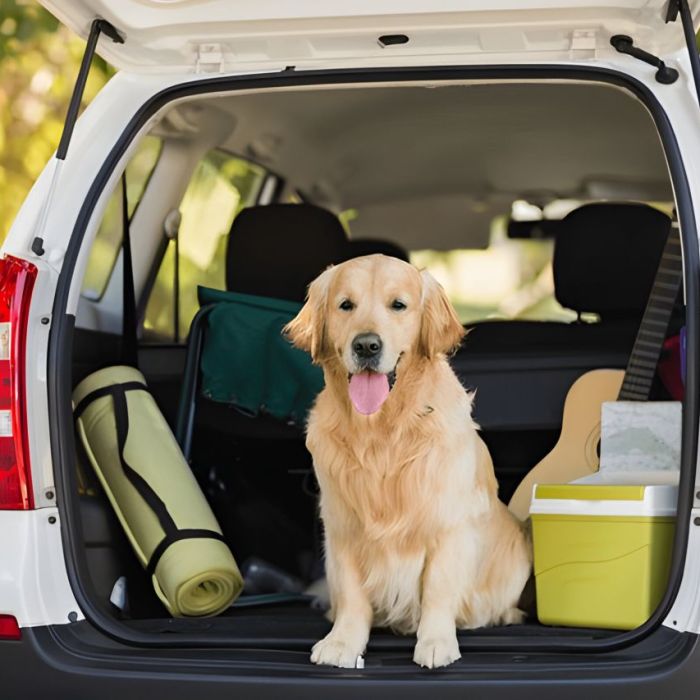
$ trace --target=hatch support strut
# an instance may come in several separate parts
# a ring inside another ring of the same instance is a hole
[[[40,256],[44,255],[43,240],[47,217],[56,187],[61,166],[66,157],[74,129],[89,72],[95,53],[100,34],[104,34],[116,43],[124,43],[124,39],[112,24],[103,19],[94,19],[91,25],[85,49],[76,81],[71,97],[64,124],[63,130],[56,153],[56,163],[49,189],[37,228],[37,233],[31,244],[31,250],[35,255]]]
[[[99,37],[102,32],[116,43],[124,43],[124,39],[110,23],[102,19],[94,19],[91,26],[81,64],[69,105],[62,134],[56,154],[57,159],[65,160],[77,117],[89,72],[95,53]]]
[[[682,26],[689,55],[694,82],[699,104],[700,104],[700,55],[696,41],[696,36],[693,24],[693,19],[688,0],[669,0],[665,21],[667,22],[674,22],[680,13]]]

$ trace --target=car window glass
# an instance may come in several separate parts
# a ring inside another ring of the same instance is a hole
[[[255,203],[266,174],[263,168],[219,149],[208,153],[197,166],[180,205],[181,219],[178,238],[179,284],[176,290],[175,279],[176,244],[170,241],[162,259],[147,303],[144,321],[144,339],[154,341],[181,341],[199,307],[197,299],[197,286],[201,285],[218,289],[225,289],[225,254],[228,234],[235,217],[241,209]],[[179,302],[178,318],[175,320],[176,294]]]
[[[123,232],[122,219],[122,192],[120,183],[110,198],[90,252],[81,292],[86,298],[97,301],[102,297],[108,283],[122,243]],[[147,135],[140,143],[135,154],[127,166],[126,173],[129,217],[133,215],[144,193],[149,179],[157,163],[162,147],[161,139]]]

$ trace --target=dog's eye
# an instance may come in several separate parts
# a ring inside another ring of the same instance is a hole
[[[404,310],[407,308],[405,303],[398,299],[396,299],[391,303],[391,307],[393,310],[400,311]]]
[[[348,299],[345,299],[340,303],[339,308],[344,311],[349,311],[353,310],[355,306],[353,302]]]

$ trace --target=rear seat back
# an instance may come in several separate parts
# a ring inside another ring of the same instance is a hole
[[[409,255],[407,251],[397,244],[389,240],[366,238],[352,239],[348,242],[346,258],[350,259],[375,254],[382,254],[388,256],[397,258],[406,262],[410,262]]]
[[[561,305],[578,312],[593,312],[599,315],[603,324],[632,321],[639,325],[671,225],[669,217],[660,211],[643,204],[596,203],[583,206],[570,213],[564,220],[561,233],[556,239],[553,261],[555,295]]]
[[[226,265],[226,283],[228,291],[302,302],[305,298],[307,286],[330,264],[341,262],[345,258],[348,243],[345,232],[337,217],[327,210],[308,204],[275,204],[244,209],[235,219],[229,235]]]
[[[594,368],[625,368],[634,341],[671,223],[668,216],[644,204],[604,204],[586,205],[569,214],[564,220],[555,243],[553,266],[556,298],[562,305],[579,313],[595,313],[601,318],[599,323],[569,323],[526,321],[489,321],[475,324],[452,362],[464,385],[478,390],[475,406],[475,418],[486,430],[553,429],[560,427],[564,401],[569,388],[578,377]]]

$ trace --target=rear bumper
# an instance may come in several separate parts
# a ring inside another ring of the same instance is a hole
[[[695,636],[660,628],[640,644],[622,651],[596,655],[487,653],[467,652],[459,662],[442,671],[424,671],[413,665],[408,654],[369,652],[365,670],[349,671],[310,665],[307,652],[276,652],[256,650],[178,649],[138,649],[125,646],[99,634],[87,621],[58,627],[24,628],[22,642],[0,642],[0,675],[4,699],[43,697],[99,700],[160,697],[175,700],[198,697],[216,698],[308,698],[361,697],[365,700],[376,698],[432,698],[475,697],[491,699],[535,697],[539,700],[594,697],[599,700],[633,697],[637,699],[671,697],[678,699],[696,697],[700,678],[700,649]]]

